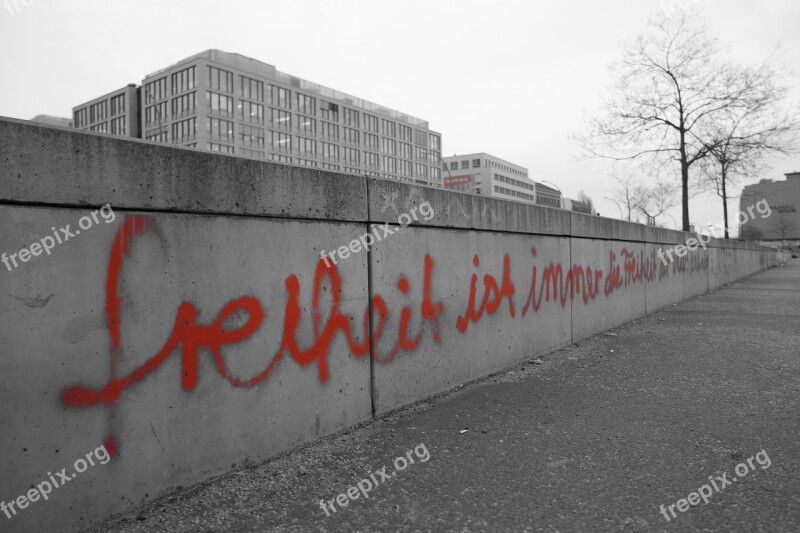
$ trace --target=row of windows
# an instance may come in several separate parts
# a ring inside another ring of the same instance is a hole
[[[541,195],[537,195],[536,203],[542,205],[551,205],[557,207],[561,207],[561,202],[559,198],[555,198],[548,196]]]
[[[535,203],[535,197],[529,194],[509,189],[495,185],[494,190],[495,192],[507,195],[514,197],[521,198]]]
[[[470,168],[470,164],[470,160],[462,160],[460,163],[460,169],[466,169]],[[450,170],[459,170],[459,161],[452,161],[449,165]],[[481,165],[481,159],[473,159],[471,162],[472,164],[472,168],[479,168]],[[447,162],[443,166],[446,171],[447,169]]]
[[[487,166],[489,166],[503,170],[509,173],[515,174],[523,177],[527,177],[527,173],[516,169],[508,165],[491,160],[487,160]]]
[[[123,117],[112,118],[110,121],[110,133],[117,135],[127,135],[127,122],[126,117],[122,116]]]
[[[530,182],[524,182],[495,173],[493,178],[496,180],[507,184],[512,185],[529,190],[535,191],[534,184]]]

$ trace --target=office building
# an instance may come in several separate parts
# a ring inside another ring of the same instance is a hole
[[[441,135],[430,130],[426,121],[278,71],[274,66],[237,54],[214,50],[208,50],[144,77],[141,88],[141,138],[182,146],[354,174],[375,176],[441,187]]]
[[[140,89],[134,84],[128,84],[127,86],[73,108],[73,123],[74,127],[102,133],[139,138],[140,134]]]
[[[732,214],[731,225],[740,224],[740,237],[749,240],[780,241],[789,241],[800,240],[800,172],[785,173],[786,180],[778,181],[763,179],[757,184],[745,186],[740,197],[739,221],[735,220],[736,214]],[[766,200],[769,207],[768,211],[762,207],[761,211],[769,212],[768,217],[758,210],[758,201]],[[750,210],[754,216],[750,216]]]
[[[529,179],[527,169],[486,153],[470,154],[443,158],[443,170],[444,188],[452,190],[466,192],[503,199],[520,201],[528,203],[556,207],[561,207],[561,194],[554,189]]]

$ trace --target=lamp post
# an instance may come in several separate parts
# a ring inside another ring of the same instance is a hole
[[[551,185],[557,189],[560,195],[559,204],[561,209],[564,209],[563,205],[563,194],[558,186],[550,182],[546,181],[542,181],[539,183],[547,184]]]
[[[603,197],[603,198],[613,202],[618,208],[620,213],[620,219],[623,220],[624,220],[624,215],[620,206],[618,202],[615,200],[608,197]],[[630,221],[630,219],[627,220]]]

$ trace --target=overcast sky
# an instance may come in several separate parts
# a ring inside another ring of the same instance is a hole
[[[130,0],[77,1],[17,0],[19,11],[12,7],[14,0],[1,0],[7,4],[0,6],[0,115],[28,119],[40,113],[71,117],[71,107],[132,82],[139,84],[147,74],[208,48],[216,48],[256,58],[291,74],[430,121],[430,128],[442,133],[444,155],[486,152],[528,168],[533,179],[555,182],[569,198],[582,189],[589,193],[603,216],[620,217],[616,206],[605,199],[612,185],[605,165],[578,160],[578,151],[567,137],[580,129],[583,112],[594,109],[609,84],[607,64],[619,56],[619,42],[641,31],[652,14],[676,2],[651,0],[512,1],[430,0],[322,0],[200,1]],[[781,43],[787,61],[800,69],[800,0],[681,0],[696,5],[730,56],[744,63],[758,64]],[[704,224],[722,222],[721,203],[715,196],[705,195],[690,202],[692,222]],[[772,161],[764,177],[783,180],[783,173],[800,169],[800,156]],[[794,103],[800,100],[800,88],[792,93]],[[730,204],[731,211],[738,212],[738,199]],[[670,210],[680,223],[680,208]]]

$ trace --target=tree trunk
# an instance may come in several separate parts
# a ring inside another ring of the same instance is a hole
[[[724,235],[725,239],[729,239],[728,207],[727,205],[726,182],[726,174],[727,172],[725,163],[723,162],[721,166],[721,173],[722,195],[723,204],[724,226]],[[740,238],[742,232],[740,230]]]
[[[682,221],[683,231],[690,231],[689,210],[688,183],[689,185],[689,165],[687,160],[685,140],[685,132],[682,128],[680,131],[680,158],[681,170],[682,192]]]

